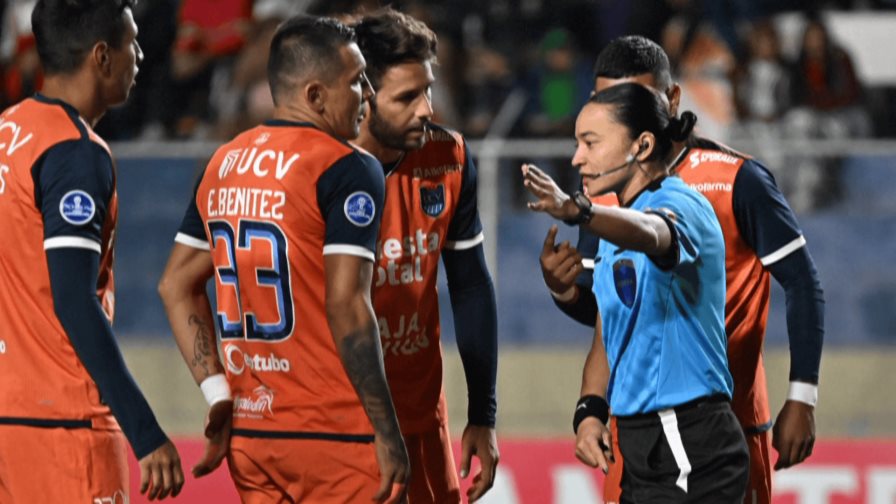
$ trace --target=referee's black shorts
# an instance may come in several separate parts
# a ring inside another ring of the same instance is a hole
[[[749,476],[749,455],[742,429],[731,409],[726,396],[713,396],[692,401],[676,408],[640,415],[617,417],[619,445],[624,463],[621,502],[625,504],[658,503],[685,503],[740,504],[743,500]]]

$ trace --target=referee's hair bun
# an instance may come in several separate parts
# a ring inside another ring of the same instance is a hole
[[[692,111],[684,111],[679,117],[673,118],[670,120],[665,130],[668,138],[674,142],[681,142],[688,138],[694,128],[697,121],[697,117]]]

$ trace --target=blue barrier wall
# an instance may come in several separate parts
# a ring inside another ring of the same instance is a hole
[[[823,281],[827,300],[826,318],[827,328],[826,343],[832,345],[896,343],[896,269],[891,265],[896,253],[896,202],[889,193],[896,184],[896,158],[857,158],[846,161],[843,172],[844,198],[840,203],[823,211],[799,217]],[[123,336],[167,338],[168,330],[164,312],[156,294],[156,285],[190,194],[200,161],[167,160],[161,156],[157,159],[123,160],[119,165],[120,220],[116,254],[117,312],[115,328]],[[498,240],[499,248],[498,265],[490,265],[498,278],[500,339],[505,344],[542,344],[587,345],[592,337],[587,328],[569,320],[554,307],[542,283],[538,262],[540,247],[551,220],[544,216],[510,208],[509,198],[502,198]],[[783,293],[775,287],[769,323],[769,345],[786,344]],[[444,340],[453,341],[453,323],[444,284],[440,284]],[[575,240],[573,230],[561,225],[563,238]]]

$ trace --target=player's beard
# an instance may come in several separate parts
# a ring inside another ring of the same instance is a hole
[[[372,136],[382,145],[390,149],[405,151],[417,149],[424,145],[426,137],[425,133],[416,139],[408,138],[408,133],[412,130],[400,130],[394,127],[386,121],[382,119],[377,110],[374,98],[369,101],[369,130]],[[424,128],[428,127],[424,123]]]

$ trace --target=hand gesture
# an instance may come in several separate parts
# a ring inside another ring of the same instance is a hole
[[[226,400],[218,402],[211,406],[208,413],[205,430],[206,444],[203,457],[192,469],[193,476],[197,478],[204,476],[212,472],[219,466],[229,450],[232,422],[233,400]]]
[[[811,455],[815,440],[815,430],[814,407],[802,402],[789,400],[786,401],[775,422],[773,430],[772,445],[778,453],[778,458],[774,466],[774,470],[784,469],[799,464]]]
[[[594,468],[600,467],[604,474],[608,473],[609,467],[608,462],[614,462],[611,434],[607,426],[596,417],[586,417],[579,425],[576,437],[576,457],[583,463]]]
[[[381,477],[380,487],[372,499],[377,503],[394,503],[405,502],[406,496],[406,485],[410,475],[410,464],[406,448],[400,434],[396,436],[382,436],[378,434],[375,437],[375,445],[376,455]]]
[[[535,211],[545,212],[558,219],[569,219],[575,217],[578,213],[578,209],[568,194],[561,190],[552,178],[532,164],[523,164],[521,168],[524,179],[524,187],[539,200],[527,203],[528,208]]]
[[[462,455],[460,477],[467,478],[470,472],[472,458],[474,454],[480,460],[480,472],[474,476],[472,485],[467,492],[468,502],[474,502],[484,495],[493,486],[497,467],[500,457],[497,445],[496,430],[492,427],[472,425],[468,424],[464,430],[461,442]]]
[[[157,499],[161,500],[169,496],[176,497],[180,492],[184,483],[184,478],[178,453],[173,443],[169,440],[149,454],[140,459],[138,463],[140,468],[141,477],[140,494],[146,494],[149,501]]]
[[[558,229],[557,225],[552,225],[547,234],[540,257],[540,264],[545,283],[550,290],[561,295],[566,293],[575,286],[575,279],[584,269],[581,256],[568,240],[556,246],[555,241]]]

